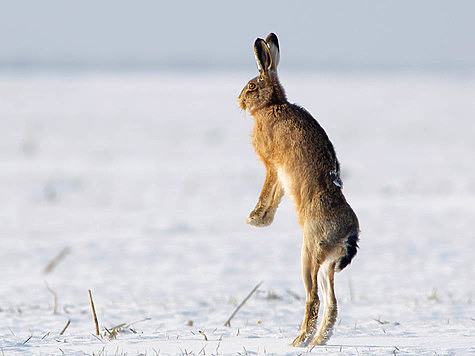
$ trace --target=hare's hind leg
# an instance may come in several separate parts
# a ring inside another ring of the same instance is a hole
[[[334,324],[335,324],[337,316],[337,303],[334,291],[334,276],[336,263],[335,261],[327,260],[322,265],[319,271],[318,277],[318,281],[324,297],[324,308],[322,320],[318,329],[317,335],[314,338],[311,343],[314,345],[320,345],[325,344],[327,340],[331,337]]]
[[[304,347],[308,345],[312,339],[315,333],[318,313],[320,303],[318,295],[318,285],[317,280],[318,276],[319,266],[313,257],[312,251],[308,249],[304,239],[304,243],[302,251],[302,268],[304,284],[307,292],[305,314],[304,320],[301,327],[301,332],[297,338],[289,345],[293,346]]]

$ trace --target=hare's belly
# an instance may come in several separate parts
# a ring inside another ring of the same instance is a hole
[[[283,186],[286,194],[290,197],[293,202],[295,203],[295,198],[293,193],[292,180],[290,175],[281,167],[279,167],[277,171],[279,180]]]

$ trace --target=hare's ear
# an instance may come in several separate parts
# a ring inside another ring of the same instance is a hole
[[[266,41],[267,43],[270,51],[272,63],[272,70],[276,71],[280,60],[280,53],[279,44],[277,36],[273,33],[271,33],[267,36]]]
[[[266,42],[263,39],[257,38],[254,44],[254,51],[257,65],[260,72],[266,74],[271,67],[272,65],[272,60],[269,48]]]

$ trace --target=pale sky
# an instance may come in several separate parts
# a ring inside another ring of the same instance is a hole
[[[247,66],[252,60],[252,44],[256,37],[264,37],[271,31],[278,35],[282,52],[281,63],[286,62],[288,66],[430,66],[475,66],[475,1],[441,1],[435,0],[413,1],[260,1],[254,0],[224,1],[78,1],[56,0],[28,1],[0,1],[0,65],[19,62],[36,64],[75,63],[90,65],[199,65],[224,68]]]

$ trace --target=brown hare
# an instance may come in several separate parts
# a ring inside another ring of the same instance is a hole
[[[256,226],[266,226],[272,223],[277,208],[285,191],[294,203],[303,233],[302,262],[303,278],[307,294],[305,314],[300,334],[290,345],[301,346],[324,344],[330,337],[337,317],[337,303],[334,291],[334,273],[345,268],[356,254],[359,230],[358,218],[343,196],[339,164],[333,146],[324,130],[314,118],[304,109],[287,101],[284,90],[279,81],[277,72],[280,56],[278,40],[275,34],[271,33],[265,40],[258,38],[254,44],[254,52],[259,71],[259,75],[248,82],[239,96],[238,101],[240,107],[254,117],[255,123],[252,136],[255,150],[266,169],[266,176],[260,196],[256,206],[247,219],[248,224]],[[320,302],[318,294],[318,287],[322,289],[324,304],[323,318],[317,331],[316,327],[317,319]]]

